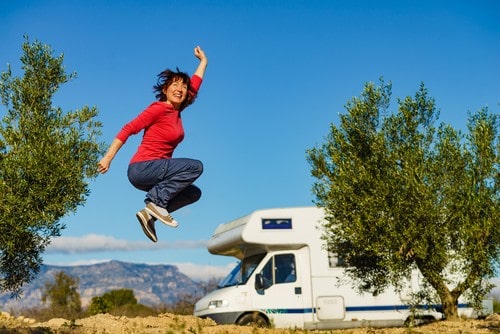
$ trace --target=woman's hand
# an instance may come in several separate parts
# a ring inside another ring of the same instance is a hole
[[[200,47],[201,46],[196,46],[194,49],[194,53],[195,57],[199,59],[200,61],[204,61],[207,62],[208,60],[204,52]]]
[[[98,172],[102,174],[106,173],[109,169],[111,163],[111,159],[107,157],[103,157],[99,162],[98,165]]]
[[[208,60],[203,50],[198,46],[197,45],[194,49],[194,54],[200,61],[200,62],[194,74],[198,76],[203,79],[208,62]]]
[[[107,152],[102,159],[98,162],[98,167],[97,165],[98,172],[102,174],[106,173],[109,169],[112,161],[117,153],[123,145],[123,143],[119,139],[115,138],[109,148]]]

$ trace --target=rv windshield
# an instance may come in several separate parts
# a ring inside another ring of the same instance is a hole
[[[243,284],[245,284],[257,266],[266,254],[264,253],[245,258],[239,262],[235,268],[219,283],[218,287],[221,288]]]

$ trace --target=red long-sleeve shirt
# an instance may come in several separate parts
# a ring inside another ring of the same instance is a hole
[[[174,109],[172,105],[157,100],[150,105],[134,119],[125,125],[115,137],[125,144],[129,136],[134,135],[144,129],[143,138],[136,152],[131,159],[130,163],[171,158],[174,150],[177,146],[184,138],[184,131],[180,111]],[[198,76],[192,75],[189,94],[197,94],[203,80]]]

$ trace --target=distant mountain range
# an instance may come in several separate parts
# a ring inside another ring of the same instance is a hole
[[[23,288],[23,293],[20,299],[12,299],[9,294],[0,294],[0,311],[8,312],[25,308],[37,307],[42,305],[41,298],[42,291],[46,282],[53,282],[55,274],[62,271],[71,276],[79,279],[79,291],[83,307],[87,307],[94,296],[101,296],[108,291],[120,289],[131,289],[139,303],[150,306],[167,305],[172,305],[180,298],[187,295],[200,297],[204,295],[207,283],[198,283],[179,271],[177,267],[172,265],[151,265],[111,261],[92,265],[70,266],[61,266],[43,265],[37,278]],[[500,279],[496,278],[491,282],[498,286],[488,296],[497,298],[500,296]]]
[[[79,279],[79,291],[83,307],[87,306],[93,297],[100,296],[109,291],[120,289],[131,289],[139,303],[150,306],[163,305],[170,305],[176,302],[181,296],[190,295],[197,295],[201,297],[203,293],[201,284],[194,281],[179,271],[177,267],[172,265],[153,265],[129,263],[117,261],[111,261],[99,264],[76,266],[61,266],[43,265],[37,278],[23,288],[23,293],[20,299],[12,299],[9,294],[0,294],[0,311],[7,311],[33,307],[42,306],[41,297],[42,291],[46,282],[53,282],[55,274],[62,271],[71,276]]]

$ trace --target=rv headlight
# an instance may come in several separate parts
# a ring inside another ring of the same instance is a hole
[[[225,307],[228,307],[229,304],[227,300],[213,300],[209,302],[208,307],[209,309]]]

